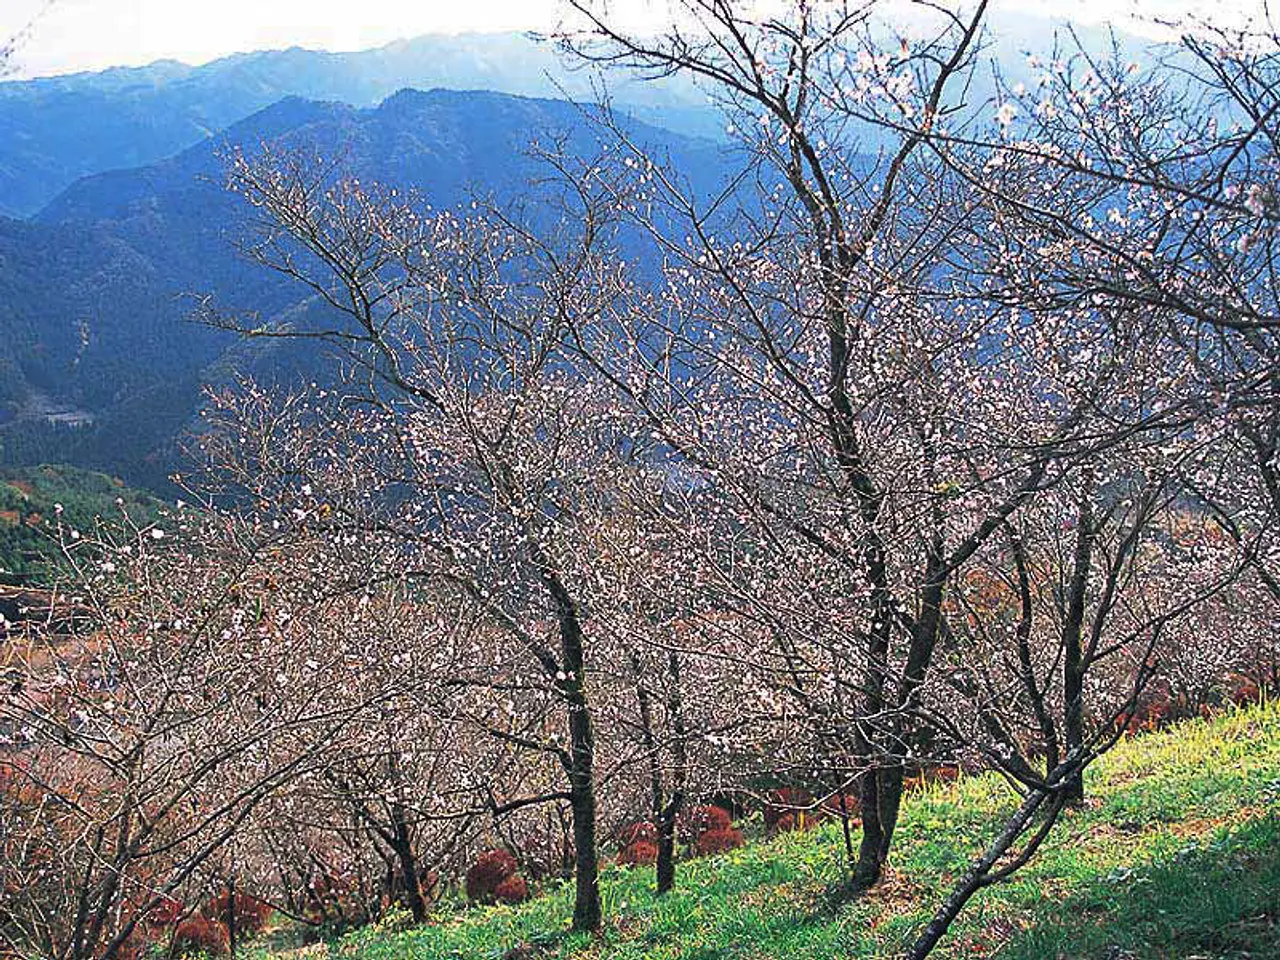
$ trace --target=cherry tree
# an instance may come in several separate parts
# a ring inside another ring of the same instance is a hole
[[[341,697],[343,681],[321,669],[336,655],[339,622],[321,631],[303,611],[315,610],[316,598],[279,589],[280,565],[253,519],[187,508],[142,527],[127,520],[95,531],[63,530],[66,561],[74,577],[62,587],[84,611],[82,629],[70,634],[40,630],[8,638],[10,686],[0,710],[5,737],[4,867],[16,887],[6,899],[5,936],[60,958],[110,958],[133,952],[168,906],[188,896],[257,809],[288,782],[316,767],[326,745],[374,716],[379,690]]]
[[[231,171],[231,183],[261,215],[262,233],[246,247],[258,261],[295,279],[315,294],[315,308],[289,326],[246,329],[251,336],[314,340],[336,349],[334,410],[347,420],[340,434],[320,433],[335,452],[328,458],[332,474],[346,474],[345,503],[327,522],[336,529],[393,542],[407,575],[465,597],[480,621],[472,658],[454,682],[490,693],[472,704],[469,722],[512,747],[552,758],[562,767],[568,785],[497,805],[567,800],[572,809],[577,888],[574,928],[595,930],[600,924],[596,822],[595,722],[590,696],[589,619],[607,622],[609,608],[596,600],[596,564],[589,536],[593,517],[607,510],[610,470],[624,467],[627,429],[614,410],[563,361],[561,347],[573,316],[604,310],[627,280],[610,259],[610,196],[573,194],[558,198],[572,215],[554,248],[514,220],[480,206],[468,217],[428,211],[390,189],[369,188],[269,151],[255,160],[240,156]],[[560,714],[568,738],[542,723],[549,710]],[[329,497],[334,490],[311,485],[312,497]]]

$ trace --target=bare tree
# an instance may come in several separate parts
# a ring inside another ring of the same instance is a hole
[[[589,693],[589,618],[609,615],[593,602],[588,518],[603,505],[607,466],[622,442],[610,412],[561,361],[561,345],[573,315],[602,310],[623,280],[609,261],[609,198],[579,194],[562,198],[572,213],[556,248],[537,243],[518,223],[491,213],[460,220],[451,214],[424,215],[391,192],[367,191],[351,180],[334,183],[326,172],[269,156],[235,163],[231,182],[262,215],[262,234],[248,249],[260,263],[296,279],[314,294],[317,308],[291,328],[256,328],[249,335],[317,340],[337,348],[360,378],[346,380],[338,395],[369,411],[343,455],[370,471],[359,509],[334,518],[402,544],[416,580],[446,585],[469,599],[498,643],[480,643],[495,659],[479,659],[456,683],[501,691],[537,707],[523,719],[478,706],[470,720],[513,747],[551,756],[562,765],[568,784],[533,800],[568,800],[573,811],[577,888],[574,928],[595,930],[601,922],[597,875],[595,733]],[[554,704],[568,730],[567,743],[541,727],[539,717]]]

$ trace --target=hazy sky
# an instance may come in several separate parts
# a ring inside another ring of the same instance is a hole
[[[419,34],[441,32],[554,29],[562,16],[559,0],[0,0],[0,43],[33,24],[12,65],[20,76],[35,76],[125,64],[140,64],[167,57],[198,64],[232,52],[297,45],[337,50],[360,49]],[[1003,0],[1006,6],[1095,22],[1128,11],[1139,2],[1144,11],[1172,15],[1194,2],[1203,8],[1207,0]],[[659,24],[666,5],[660,0],[614,0],[614,6],[637,26]],[[1255,0],[1223,0],[1208,9],[1234,13]]]

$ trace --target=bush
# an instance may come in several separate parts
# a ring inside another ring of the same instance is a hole
[[[692,806],[681,813],[679,824],[679,833],[682,840],[687,843],[696,842],[700,837],[709,832],[728,830],[732,829],[732,815],[722,808],[708,805]]]
[[[302,894],[305,903],[304,916],[312,924],[348,923],[359,919],[364,915],[356,881],[348,874],[330,868],[309,877]]]
[[[229,951],[229,937],[227,929],[221,922],[204,917],[193,917],[182,922],[175,928],[170,955],[179,956],[202,953],[209,956],[223,956]]]
[[[1235,706],[1248,706],[1258,703],[1263,699],[1262,690],[1259,684],[1250,677],[1238,675],[1232,678],[1231,692],[1229,698]]]
[[[505,878],[493,891],[493,897],[498,902],[512,905],[521,903],[529,898],[529,889],[525,879],[517,875],[512,875]]]
[[[769,791],[762,812],[766,825],[778,829],[794,829],[796,825],[802,823],[802,817],[812,820],[814,811],[810,809],[813,804],[813,796],[807,791],[793,787],[784,787]],[[778,822],[788,816],[792,825],[785,828],[778,828]]]
[[[186,911],[183,902],[173,897],[165,896],[153,907],[147,913],[145,921],[148,925],[159,927],[167,927],[178,923]]]
[[[249,895],[237,892],[234,898],[234,918],[236,933],[258,933],[265,927],[273,911],[272,907],[263,901]],[[201,912],[206,917],[225,923],[228,917],[230,895],[224,891],[206,903]]]
[[[468,870],[465,879],[465,888],[468,899],[474,902],[492,903],[500,885],[515,874],[518,866],[516,859],[509,851],[498,849],[494,849],[482,853]]]
[[[646,842],[652,844],[656,844],[658,837],[657,827],[650,821],[639,821],[622,828],[618,833],[617,838],[619,846],[627,847],[639,842]]]
[[[697,841],[697,853],[704,856],[719,854],[742,847],[744,843],[742,831],[731,828],[710,830],[702,834]]]
[[[618,857],[618,863],[635,866],[650,865],[656,863],[658,852],[657,846],[654,842],[644,839],[639,839],[623,848]]]
[[[961,772],[959,766],[955,764],[943,764],[930,769],[930,775],[934,782],[946,784],[954,782],[958,780]]]

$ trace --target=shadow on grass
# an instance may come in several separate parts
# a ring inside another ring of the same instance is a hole
[[[1001,955],[1009,960],[1042,960],[1060,957],[1120,960],[1276,960],[1280,957],[1280,813],[1274,814],[1198,839],[1160,858],[1099,878],[1086,889],[1066,896],[1053,909],[1053,914],[1007,944]]]

